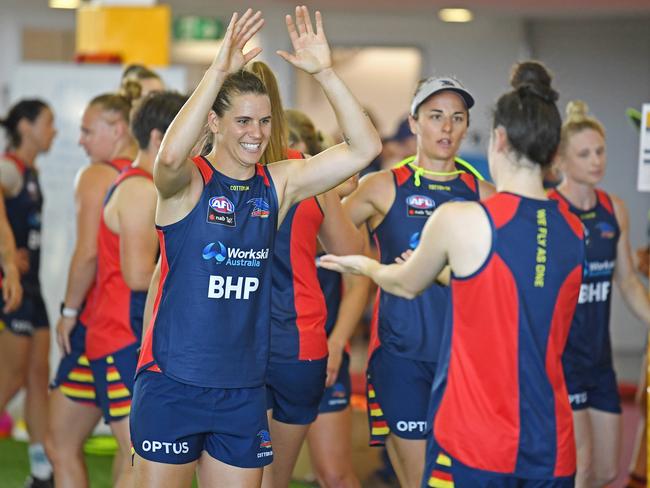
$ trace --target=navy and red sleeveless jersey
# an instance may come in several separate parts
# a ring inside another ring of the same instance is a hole
[[[96,290],[95,281],[93,283],[88,291],[80,314],[78,323],[82,323],[82,326],[87,326],[87,324],[91,323],[92,319],[93,308],[91,304],[95,301],[95,288]],[[105,164],[116,170],[118,174],[131,166],[133,160],[122,158],[118,158],[110,161],[94,163],[95,164]]]
[[[550,191],[549,197],[558,201],[579,218],[585,227],[585,248],[586,258],[583,282],[576,311],[571,328],[564,357],[565,372],[590,370],[592,368],[612,366],[612,358],[609,328],[612,280],[616,259],[616,252],[620,231],[611,199],[606,192],[596,189],[597,204],[589,210],[581,210],[575,207],[557,190]]]
[[[479,200],[478,182],[475,176],[469,173],[463,173],[453,180],[438,181],[421,178],[419,187],[415,185],[412,168],[407,165],[392,169],[395,185],[395,200],[381,223],[373,231],[374,238],[380,253],[380,263],[390,264],[407,249],[415,249],[419,242],[421,232],[427,220],[437,207],[448,201]],[[370,355],[380,345],[394,355],[420,361],[437,362],[444,320],[449,300],[448,287],[433,284],[415,299],[410,300],[395,296],[379,289],[371,329]]]
[[[535,200],[508,193],[497,193],[482,204],[489,218],[492,229],[492,244],[490,253],[480,268],[470,276],[451,278],[451,309],[446,318],[441,360],[434,385],[430,407],[434,413],[433,433],[440,446],[453,457],[469,467],[533,479],[547,479],[572,475],[575,471],[575,448],[571,409],[562,369],[561,358],[580,291],[584,256],[583,229],[579,219],[552,200]]]
[[[325,358],[328,353],[325,325],[327,310],[324,297],[319,284],[315,262],[317,247],[317,238],[323,219],[323,213],[315,197],[310,197],[293,206],[288,212],[278,231],[273,258],[273,298],[271,304],[271,339],[270,360],[274,362],[291,362],[299,360],[313,360]]]
[[[40,293],[40,281],[39,277],[40,263],[41,233],[41,214],[43,203],[43,198],[36,170],[29,167],[13,153],[7,153],[3,157],[13,162],[23,179],[22,187],[15,197],[5,197],[5,203],[8,220],[15,238],[16,247],[27,249],[29,258],[29,270],[21,278],[21,283],[26,293]]]
[[[94,309],[92,322],[87,324],[86,345],[86,356],[91,360],[101,359],[141,340],[142,320],[146,298],[146,291],[132,291],[125,282],[121,271],[120,250],[120,236],[112,231],[107,225],[102,211],[98,233],[97,246],[98,253],[95,295],[91,305]],[[152,175],[140,168],[130,167],[122,171],[108,191],[104,203],[105,208],[118,186],[128,178],[143,177],[152,180]]]
[[[191,212],[178,222],[158,227],[161,252],[161,279],[154,305],[152,322],[145,335],[137,370],[158,369],[176,381],[201,387],[222,388],[243,388],[264,386],[269,353],[271,290],[271,263],[278,216],[278,201],[274,185],[267,168],[257,164],[255,175],[248,180],[236,180],[220,173],[202,156],[193,159],[203,178],[204,187],[198,202]]]

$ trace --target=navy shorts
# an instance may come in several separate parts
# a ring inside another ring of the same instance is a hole
[[[327,358],[319,360],[307,361],[301,361],[293,363],[278,363],[270,362],[268,365],[266,382],[267,392],[267,409],[273,409],[273,419],[288,424],[306,425],[312,423],[317,417],[321,400],[324,395],[327,363]]]
[[[32,294],[25,293],[21,304],[17,310],[8,314],[3,313],[4,301],[0,294],[0,331],[6,329],[17,335],[31,337],[36,329],[45,329],[49,328],[49,322],[44,301],[40,293]]]
[[[367,384],[368,416],[371,446],[384,445],[387,435],[392,433],[401,438],[413,440],[426,440],[428,421],[428,407],[437,363],[413,360],[396,356],[379,347],[372,355],[368,365],[367,376]]]
[[[558,488],[574,488],[574,476],[543,479],[529,479],[509,474],[497,473],[469,467],[461,463],[440,448],[431,435],[427,442],[426,461],[424,474],[422,482],[422,488]]]
[[[139,343],[135,343],[101,359],[89,361],[96,387],[97,403],[101,408],[106,424],[117,421],[128,416],[130,412],[134,380],[138,358]]]
[[[605,367],[594,368],[590,370],[575,371],[565,368],[565,376],[570,403],[573,410],[577,411],[590,408],[611,413],[620,414],[622,411],[615,371],[612,366],[603,366]]]
[[[50,385],[51,390],[57,388],[68,398],[76,402],[93,406],[98,406],[94,378],[89,362],[85,354],[85,347],[86,327],[78,321],[70,335],[70,340],[71,352],[61,358],[56,374]]]
[[[168,464],[183,464],[196,461],[204,450],[215,459],[230,465],[243,468],[258,468],[269,464],[274,460],[266,413],[265,387],[229,389],[199,387],[178,382],[161,373],[143,371],[136,379],[130,423],[131,439],[135,452],[146,460]]]
[[[332,386],[325,389],[319,408],[319,414],[326,413],[336,412],[344,410],[350,404],[351,388],[351,382],[349,368],[350,357],[348,353],[344,351],[343,357],[336,381]]]

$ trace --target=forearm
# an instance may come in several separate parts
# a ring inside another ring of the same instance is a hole
[[[378,286],[388,293],[401,297],[409,299],[414,299],[419,293],[419,291],[405,285],[410,282],[401,276],[406,265],[398,264],[382,265],[374,260],[369,260],[369,263],[363,273],[377,283]]]
[[[344,288],[336,322],[329,338],[329,343],[342,350],[348,342],[362,317],[366,307],[370,286],[370,280],[362,276],[344,275]]]
[[[626,279],[620,282],[619,287],[624,300],[635,316],[644,322],[646,326],[650,327],[650,301],[647,290],[644,287],[638,278],[634,274],[630,274]]]
[[[358,155],[355,173],[363,168],[381,151],[381,141],[377,132],[370,119],[357,100],[332,68],[326,68],[313,76],[321,86],[335,113],[339,126],[343,132],[345,141],[351,151]]]
[[[96,256],[84,255],[76,251],[71,260],[64,302],[66,307],[78,309],[81,307],[91,287],[95,281],[97,262]]]
[[[17,271],[15,262],[16,256],[16,247],[13,233],[7,221],[3,219],[0,225],[0,264],[5,273]]]
[[[206,123],[208,114],[228,73],[210,67],[205,73],[199,84],[175,118],[164,136],[157,159],[158,163],[173,169],[177,169],[185,163],[191,152]]]

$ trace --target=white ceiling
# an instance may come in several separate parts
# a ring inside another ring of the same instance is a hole
[[[554,17],[586,17],[650,15],[650,0],[547,0],[541,1],[519,0],[355,0],[319,0],[303,2],[311,8],[326,11],[334,10],[339,11],[395,13],[405,14],[412,13],[432,13],[443,7],[463,7],[472,9],[478,14],[490,16],[519,16],[535,18]],[[262,9],[271,7],[278,8],[286,8],[289,12],[296,4],[296,0],[220,0],[219,11],[228,8],[240,10],[245,6],[251,6]],[[215,9],[214,0],[168,0],[174,9],[185,11],[195,9],[203,14]]]

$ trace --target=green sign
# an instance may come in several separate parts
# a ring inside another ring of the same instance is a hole
[[[175,40],[216,40],[222,38],[225,31],[224,24],[221,19],[208,17],[196,16],[179,16],[174,18],[173,25],[173,35]]]

